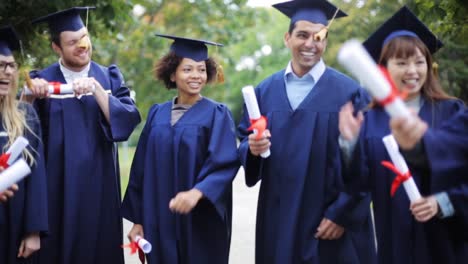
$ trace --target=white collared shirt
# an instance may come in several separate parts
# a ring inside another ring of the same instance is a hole
[[[285,71],[284,78],[288,99],[293,110],[297,108],[304,99],[311,91],[315,85],[319,80],[326,70],[326,66],[322,58],[317,64],[312,67],[310,71],[303,76],[299,78],[293,71],[291,61],[289,62]]]
[[[60,58],[59,61],[60,69],[67,83],[69,84],[73,83],[74,80],[80,78],[88,77],[89,72],[90,68],[90,62],[82,71],[78,72],[77,72],[67,69],[62,63]]]

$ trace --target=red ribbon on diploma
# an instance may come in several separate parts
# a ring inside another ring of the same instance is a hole
[[[263,116],[261,116],[261,117],[255,120],[254,119],[250,119],[251,125],[248,129],[248,131],[256,130],[257,131],[256,138],[257,140],[261,138],[263,135],[267,127],[267,118]]]
[[[393,197],[396,191],[401,184],[407,180],[412,177],[410,171],[403,173],[396,168],[393,163],[392,163],[388,161],[382,161],[381,164],[385,167],[393,171],[397,176],[392,183],[391,190],[391,196]]]
[[[143,251],[138,245],[138,240],[130,242],[131,243],[122,245],[122,248],[130,248],[130,254],[132,255],[136,253],[138,251],[139,258],[142,264],[146,263],[145,262],[145,255]]]
[[[49,85],[52,85],[54,89],[53,92],[53,94],[60,94],[60,89],[61,83],[59,82],[49,82]]]
[[[379,69],[384,76],[386,80],[387,80],[391,87],[391,91],[389,95],[385,98],[377,102],[382,106],[384,107],[387,105],[392,103],[395,99],[399,97],[403,99],[407,97],[407,93],[406,91],[400,92],[397,88],[388,71],[384,66],[378,65]]]
[[[3,167],[5,169],[9,167],[8,162],[9,157],[10,159],[10,153],[5,153],[1,155],[0,156],[0,167]]]

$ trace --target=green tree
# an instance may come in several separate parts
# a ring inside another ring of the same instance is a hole
[[[461,0],[439,0],[435,1],[425,0],[415,0],[412,6],[416,13],[438,36],[443,41],[444,46],[440,51],[436,53],[436,59],[439,65],[440,76],[443,87],[451,94],[461,98],[468,103],[468,19],[466,15],[468,12],[468,2]]]

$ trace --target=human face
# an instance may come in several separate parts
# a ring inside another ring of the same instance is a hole
[[[80,71],[84,69],[90,62],[92,53],[92,48],[87,29],[84,27],[77,31],[64,31],[60,33],[60,47],[53,43],[54,50],[58,53],[61,58],[62,64],[69,69],[73,71]],[[88,47],[86,48],[80,45],[83,41],[88,42]]]
[[[407,58],[398,58],[394,57],[389,59],[387,63],[387,69],[395,84],[400,91],[407,91],[408,93],[407,100],[413,99],[419,95],[423,86],[427,79],[428,67],[427,62],[425,57],[419,49],[415,47],[416,51],[415,54]]]
[[[14,88],[16,77],[17,79],[18,71],[17,66],[13,56],[8,56],[0,55],[0,96],[4,96],[8,95],[10,91]],[[7,65],[6,67],[4,66]]]
[[[297,21],[294,29],[291,33],[287,32],[285,35],[285,45],[291,50],[292,56],[292,66],[294,73],[300,77],[309,72],[314,65],[319,62],[326,47],[327,43],[327,39],[320,41],[314,41],[314,34],[318,32],[325,27],[323,24],[317,24],[300,20],[302,21]]]
[[[184,58],[181,62],[176,69],[175,73],[171,74],[171,81],[175,82],[178,90],[178,102],[185,104],[193,104],[199,99],[201,90],[205,85],[207,81],[207,74],[206,65],[205,61],[197,62],[193,60],[188,58]]]

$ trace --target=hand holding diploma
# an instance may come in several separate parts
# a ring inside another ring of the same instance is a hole
[[[243,96],[251,123],[251,125],[248,130],[253,130],[256,140],[262,139],[262,137],[269,136],[268,131],[266,134],[267,128],[267,121],[266,117],[262,116],[260,112],[257,100],[253,86],[247,86],[242,89]],[[261,157],[266,158],[270,156],[270,152],[269,147],[267,150],[261,153]]]
[[[2,192],[1,190],[0,193],[0,202],[5,202],[10,198],[14,196],[14,192],[18,191],[18,186],[17,184],[13,184],[11,187],[6,190]],[[0,168],[0,174],[2,170],[3,171],[4,170]]]
[[[72,85],[59,83],[60,82],[48,82],[47,89],[47,94],[53,94],[57,95],[64,94],[73,94],[74,92]],[[32,95],[33,93],[34,92],[27,87],[26,85],[24,88],[24,94],[27,95]]]
[[[392,184],[391,195],[393,196],[400,184],[403,183],[406,192],[409,197],[410,201],[413,202],[421,198],[421,196],[412,176],[404,159],[400,152],[399,152],[397,143],[392,135],[387,135],[382,140],[393,163],[393,164],[387,161],[382,161],[382,165],[388,168],[397,174],[397,176],[394,180]]]
[[[128,235],[129,240],[132,241],[128,244],[124,245],[121,246],[124,248],[130,248],[130,254],[134,254],[138,251],[139,258],[141,262],[141,263],[145,263],[145,254],[151,253],[152,247],[151,243],[142,237],[143,235],[143,229],[142,225],[138,224],[134,224]]]
[[[71,84],[62,83],[58,82],[47,82],[46,80],[42,79],[35,78],[28,81],[24,88],[24,95],[33,95],[40,98],[49,96],[50,94],[57,95],[74,94],[78,95],[90,93],[94,93],[96,90],[96,81],[92,78],[80,78],[76,80]]]
[[[392,117],[407,117],[409,120],[411,117],[409,109],[405,106],[399,95],[397,90],[391,82],[389,76],[380,69],[359,41],[355,40],[350,40],[343,45],[338,54],[338,61],[341,64],[361,81],[363,82],[363,85],[369,92],[385,109],[388,114]]]

